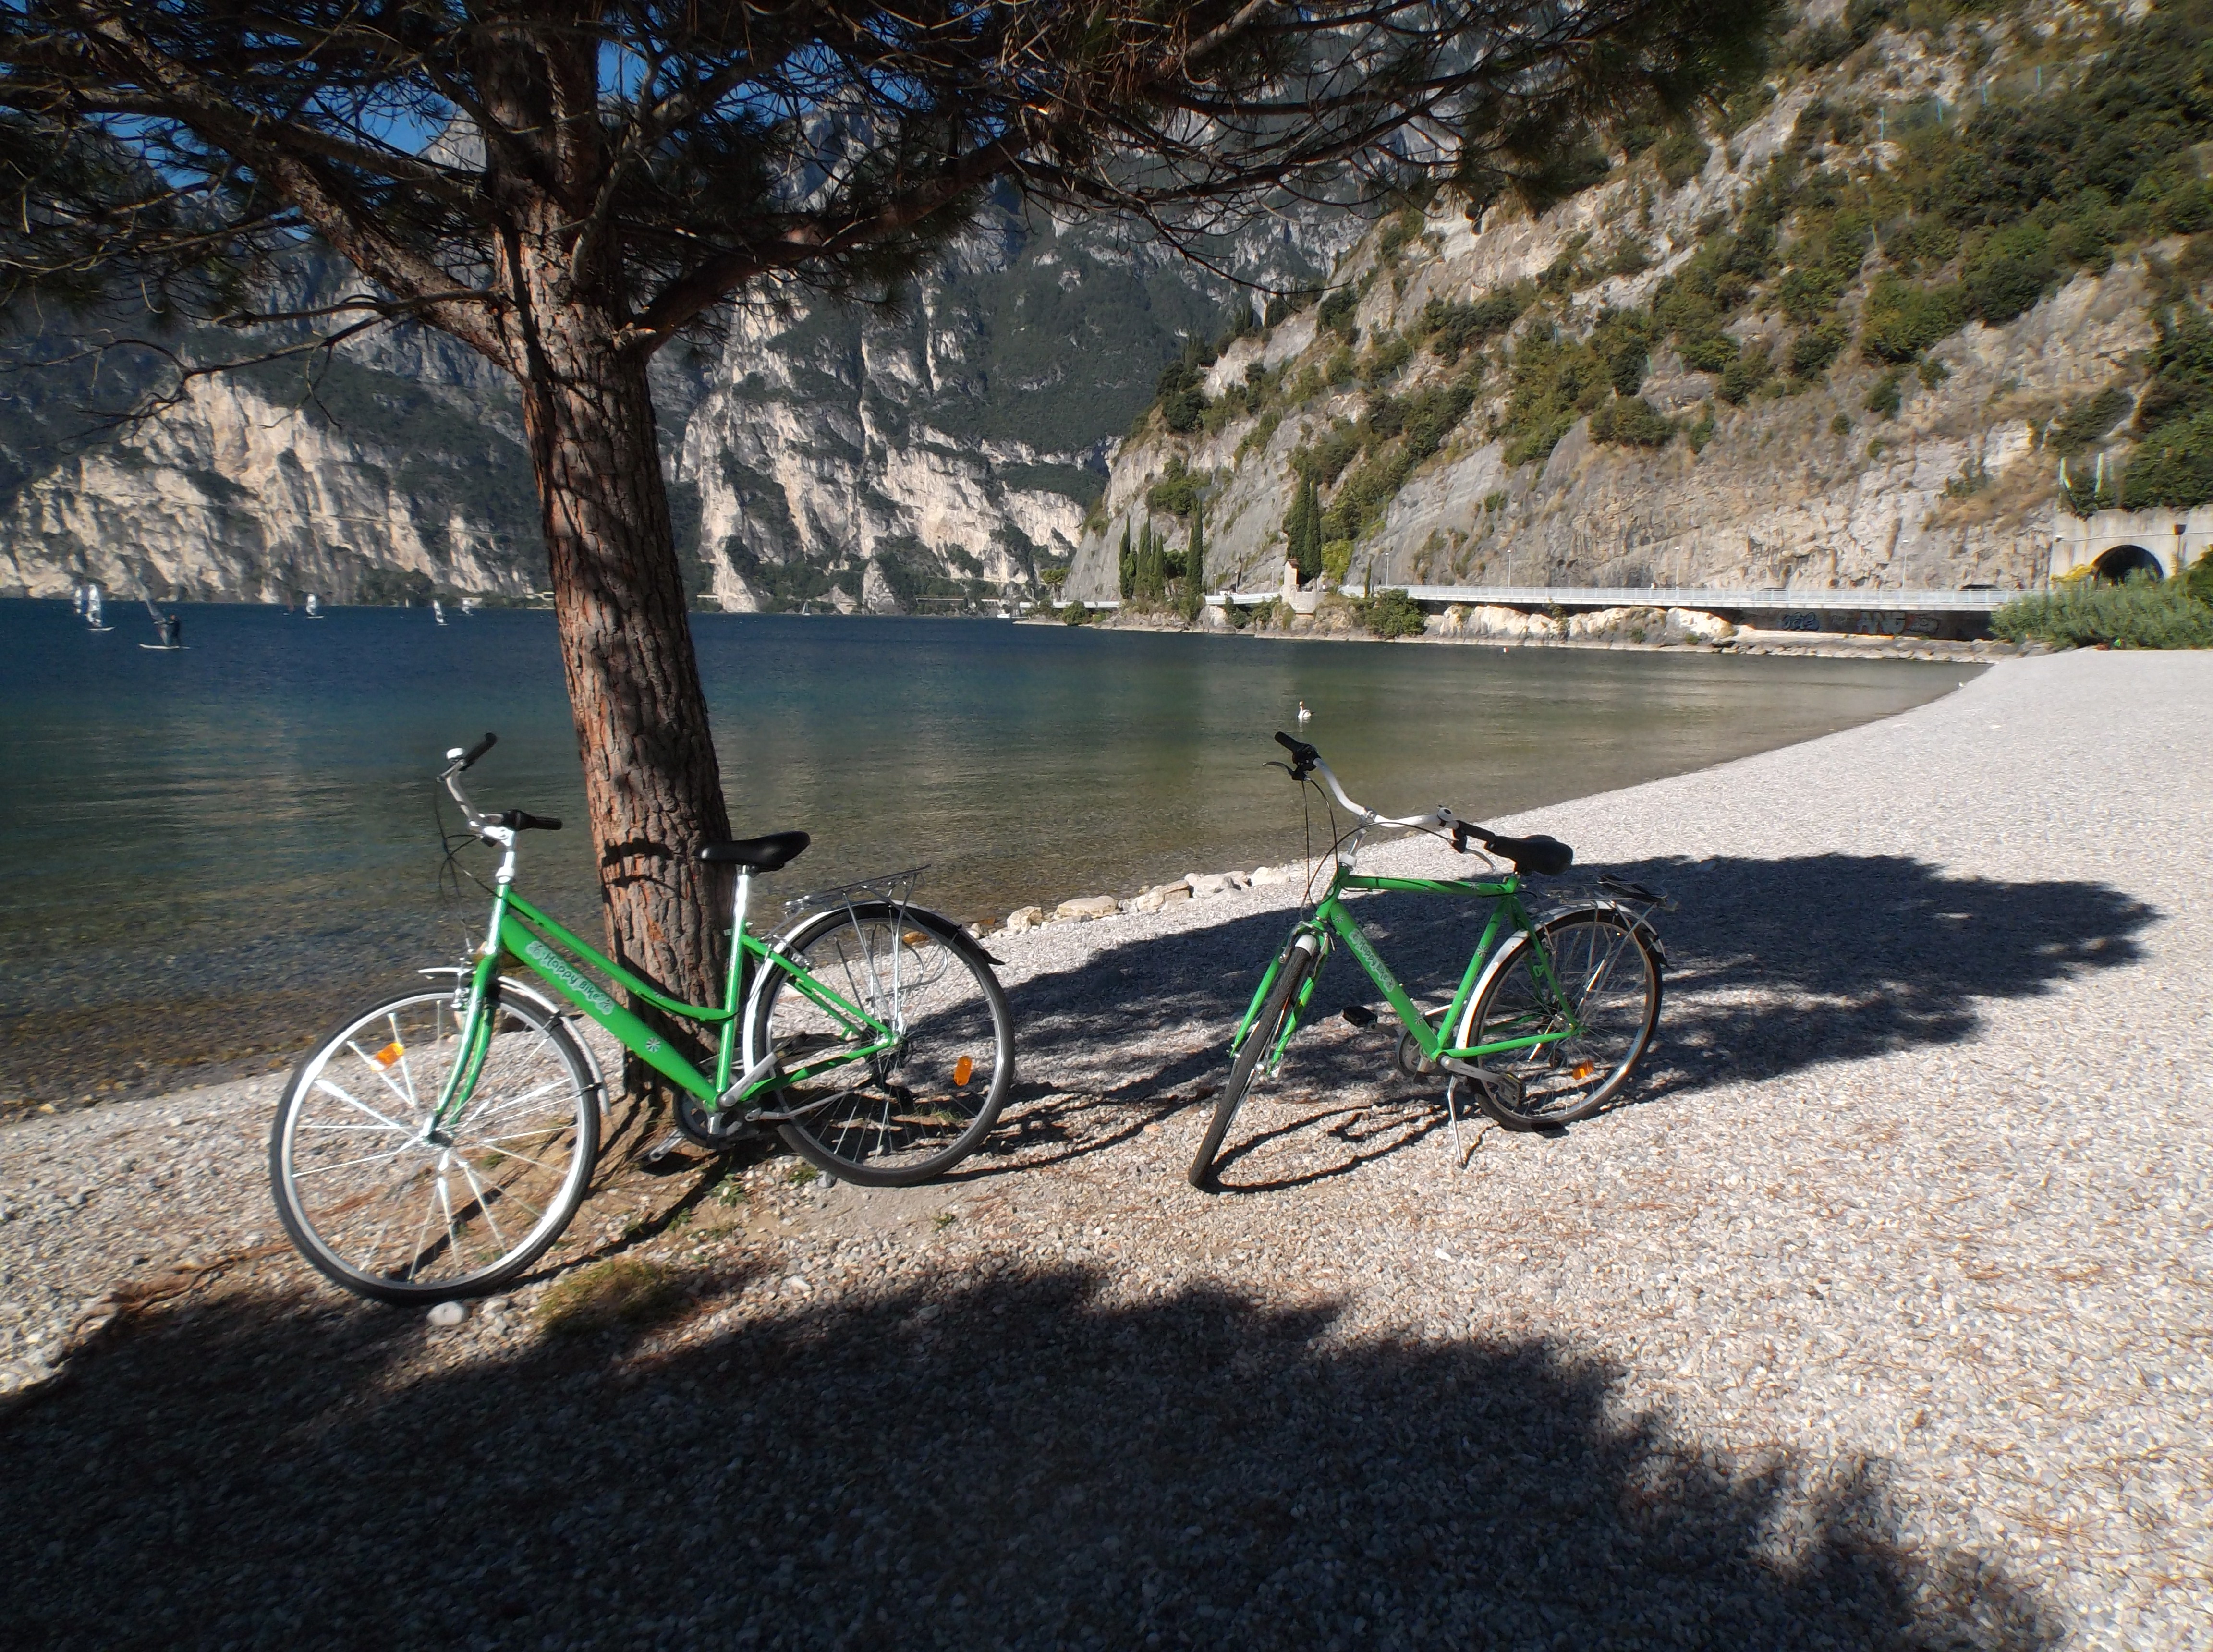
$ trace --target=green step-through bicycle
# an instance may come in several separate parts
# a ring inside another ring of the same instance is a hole
[[[1332,844],[1333,871],[1320,900],[1301,919],[1264,974],[1232,1040],[1233,1066],[1188,1173],[1194,1187],[1211,1186],[1225,1134],[1257,1076],[1273,1076],[1310,1003],[1320,967],[1340,942],[1369,976],[1403,1027],[1396,1061],[1409,1076],[1443,1070],[1457,1163],[1462,1088],[1484,1113],[1510,1130],[1539,1130],[1588,1118],[1619,1094],[1649,1045],[1661,1010],[1664,957],[1649,914],[1673,906],[1662,893],[1608,875],[1596,880],[1602,893],[1529,910],[1526,878],[1558,876],[1573,863],[1572,848],[1550,837],[1510,838],[1455,818],[1448,808],[1407,818],[1387,818],[1351,800],[1314,747],[1278,732],[1291,760],[1281,766],[1304,787],[1317,775],[1353,822]],[[1362,930],[1345,898],[1369,890],[1485,899],[1494,903],[1451,1001],[1435,1015],[1421,1009]],[[1466,854],[1472,841],[1515,869],[1491,878],[1437,879],[1363,875],[1354,867],[1366,833],[1387,827],[1430,832]],[[1375,1012],[1359,1005],[1343,1012],[1354,1026],[1373,1026]]]
[[[489,733],[472,749],[450,751],[442,777],[474,837],[499,850],[489,930],[466,966],[424,972],[449,977],[351,1015],[298,1065],[285,1090],[272,1131],[269,1159],[277,1207],[291,1241],[326,1277],[361,1295],[402,1304],[489,1292],[513,1281],[556,1241],[587,1195],[607,1090],[590,1044],[573,1023],[586,1017],[677,1087],[677,1128],[699,1145],[722,1151],[771,1126],[820,1171],[863,1186],[906,1186],[937,1176],[979,1146],[998,1118],[1014,1076],[1012,1018],[987,954],[952,920],[911,905],[914,871],[800,897],[784,930],[763,938],[747,924],[752,880],[797,858],[810,840],[798,831],[703,846],[700,859],[735,872],[729,969],[720,1005],[679,1001],[600,953],[525,899],[514,885],[520,834],[560,828],[558,819],[474,808],[459,779],[496,741]],[[702,1071],[579,966],[581,962],[655,1010],[719,1030],[711,1071]]]

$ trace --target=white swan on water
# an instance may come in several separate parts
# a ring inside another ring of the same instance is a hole
[[[1298,704],[1295,720],[1302,723],[1311,720],[1312,713],[1302,699]]]

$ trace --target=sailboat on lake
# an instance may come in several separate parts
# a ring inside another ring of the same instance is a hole
[[[435,623],[442,627],[448,624],[442,600],[434,598],[432,604]]]
[[[326,617],[321,613],[319,594],[310,592],[305,598],[304,608],[305,615],[309,619],[320,619]]]
[[[115,628],[105,623],[103,594],[100,586],[95,583],[88,588],[84,598],[83,613],[89,630],[96,633],[111,631]]]

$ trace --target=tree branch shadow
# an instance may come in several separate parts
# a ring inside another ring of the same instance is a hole
[[[1082,1271],[1038,1269],[942,1280],[918,1291],[772,1302],[679,1326],[550,1338],[526,1350],[431,1344],[418,1318],[246,1289],[137,1322],[63,1391],[0,1432],[0,1564],[9,1578],[13,1636],[49,1648],[375,1643],[948,1646],[1695,1645],[1785,1649],[1947,1646],[2027,1651],[2058,1643],[2060,1618],[1997,1561],[1906,1537],[1881,1462],[1732,1456],[1619,1405],[1616,1373],[1544,1343],[1341,1337],[1335,1302],[1313,1293],[1265,1305],[1204,1288],[1137,1300]]]
[[[1649,1104],[1718,1082],[1765,1079],[1907,1049],[1966,1043],[1982,1026],[1982,1003],[2042,996],[2072,980],[2131,965],[2142,954],[2138,936],[2164,915],[2126,893],[2093,881],[1959,878],[1911,856],[1827,855],[1777,858],[1650,859],[1613,869],[1678,898],[1678,912],[1653,915],[1668,959],[1664,1009],[1651,1053],[1616,1106]],[[1211,928],[1111,947],[1078,968],[1031,978],[1015,991],[1026,1071],[1069,1091],[1160,1093],[1221,1075],[1230,1033],[1292,922],[1287,912],[1235,917]],[[1323,1093],[1374,1086],[1398,1026],[1356,963],[1333,954],[1317,984],[1305,1026],[1285,1058],[1284,1078]],[[1383,956],[1424,1008],[1440,1009],[1450,999],[1488,908],[1481,902],[1389,894],[1360,899],[1355,908]],[[1593,887],[1589,877],[1572,876],[1539,886],[1529,905],[1537,914]],[[1380,1031],[1359,1037],[1330,1023],[1348,1003],[1382,1008]],[[1161,1043],[1188,1046],[1192,1027],[1216,1029],[1218,1043],[1161,1052]],[[1123,1002],[1103,1000],[1101,980],[1129,983]]]

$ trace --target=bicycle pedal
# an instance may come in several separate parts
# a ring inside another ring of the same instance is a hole
[[[645,1161],[649,1164],[659,1164],[674,1150],[684,1145],[686,1138],[680,1131],[673,1132],[645,1155]]]
[[[1373,1009],[1363,1005],[1346,1005],[1340,1012],[1341,1018],[1354,1027],[1364,1029],[1375,1024],[1378,1017]]]

